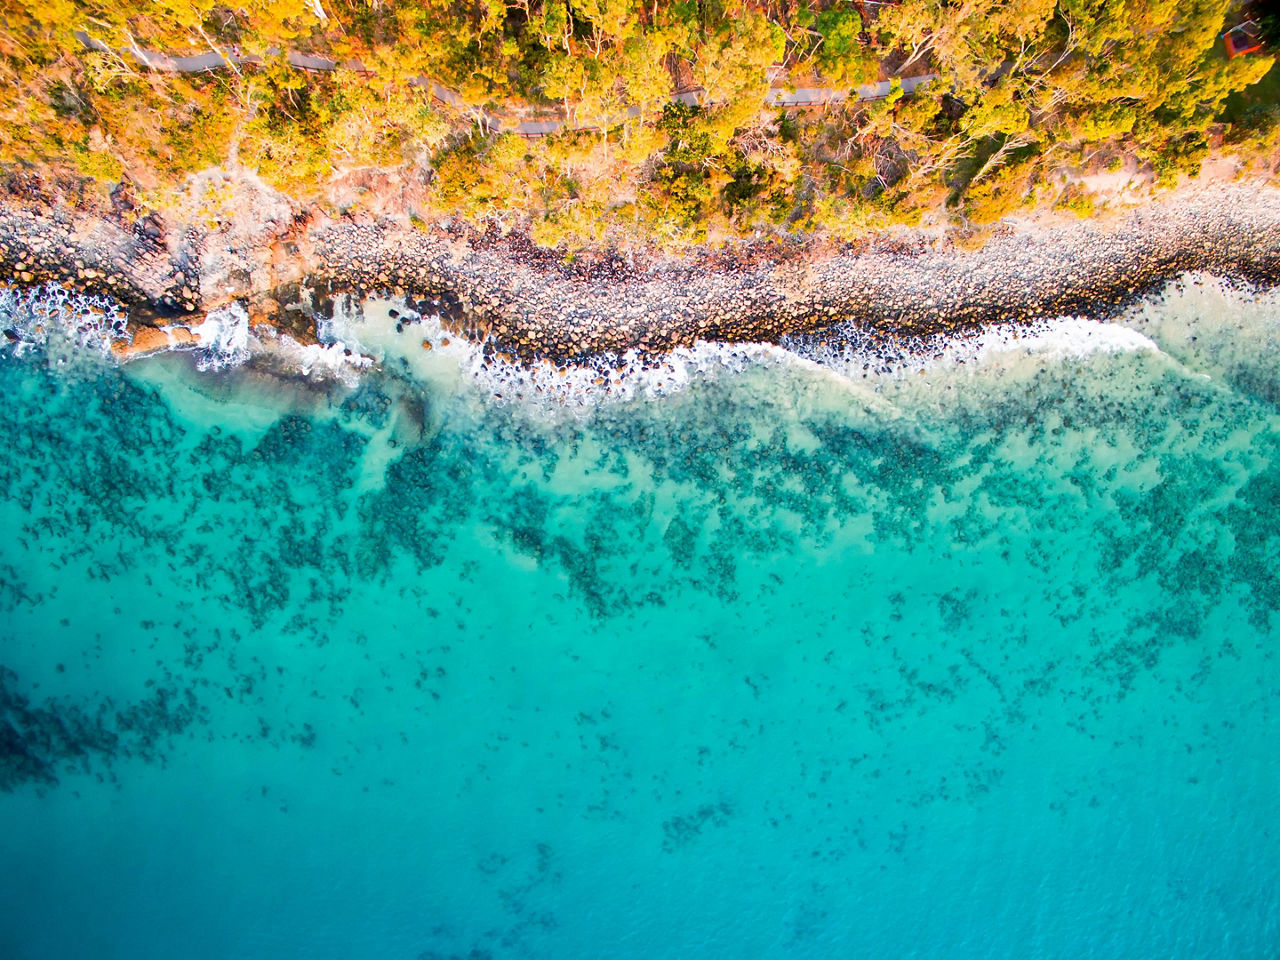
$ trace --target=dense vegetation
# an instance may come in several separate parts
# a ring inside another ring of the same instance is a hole
[[[1082,186],[1065,182],[1061,170],[1144,163],[1166,184],[1195,169],[1213,143],[1271,162],[1277,141],[1277,106],[1249,92],[1273,66],[1270,56],[1226,58],[1219,35],[1234,19],[1232,0],[902,0],[881,5],[847,0],[471,0],[230,0],[0,0],[0,165],[65,165],[103,185],[127,176],[144,199],[161,208],[173,203],[189,174],[216,164],[241,164],[298,199],[316,198],[332,176],[368,165],[432,171],[424,217],[443,212],[529,227],[540,242],[573,244],[639,231],[669,246],[761,231],[824,230],[840,238],[940,214],[970,232],[1028,204],[1057,204],[1087,215],[1094,202]],[[846,86],[926,71],[940,77],[915,93],[822,110],[763,110],[771,82]],[[434,102],[420,77],[456,90],[467,102],[509,118],[564,116],[574,129],[536,140],[488,133],[463,110]],[[260,56],[262,64],[198,75],[143,70],[131,47],[189,55],[211,51]],[[285,63],[285,49],[321,55],[364,69],[304,72]],[[702,88],[705,108],[670,103],[675,89]],[[75,37],[83,30],[112,52],[88,50]]]

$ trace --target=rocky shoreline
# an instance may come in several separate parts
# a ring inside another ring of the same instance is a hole
[[[687,258],[612,252],[570,264],[516,236],[485,236],[450,225],[416,226],[395,218],[349,220],[299,212],[281,204],[231,231],[167,226],[154,215],[138,217],[125,196],[110,210],[80,210],[58,203],[7,202],[0,206],[0,280],[24,286],[53,281],[113,297],[128,308],[135,342],[121,351],[126,357],[191,342],[186,327],[205,312],[233,301],[244,303],[253,323],[271,324],[305,343],[316,340],[315,320],[339,294],[395,293],[442,317],[447,328],[512,358],[572,361],[635,350],[643,356],[702,340],[778,342],[782,337],[851,324],[888,339],[958,334],[982,325],[1060,315],[1107,316],[1181,271],[1203,270],[1268,284],[1280,283],[1280,190],[1256,184],[1219,184],[1151,203],[1112,221],[1047,226],[1007,224],[979,251],[948,250],[924,234],[881,239],[858,251],[758,244]]]

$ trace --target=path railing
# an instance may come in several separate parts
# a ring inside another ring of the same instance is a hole
[[[812,107],[882,99],[889,95],[896,79],[905,94],[912,94],[920,87],[938,78],[937,73],[899,78],[851,88],[814,87],[773,87],[763,105],[778,107]],[[424,77],[412,81],[415,85],[428,90],[434,99],[468,116],[490,134],[509,132],[528,139],[536,139],[556,133],[568,126],[566,119],[506,121],[468,103],[456,92]],[[214,50],[191,56],[176,56],[131,46],[124,49],[143,67],[160,72],[199,73],[264,64],[261,56],[240,54],[232,48],[225,51]],[[295,68],[312,72],[329,72],[340,68],[363,73],[372,73],[359,60],[342,62],[319,56],[289,51],[285,55],[288,63]],[[671,102],[705,106],[715,102],[707,97],[705,89],[673,94]],[[114,49],[82,30],[74,35],[87,49],[119,56]],[[634,106],[627,109],[618,121],[635,119],[642,115],[641,108]],[[569,129],[588,131],[605,129],[601,124],[582,124]],[[277,51],[268,50],[268,55],[276,55]]]

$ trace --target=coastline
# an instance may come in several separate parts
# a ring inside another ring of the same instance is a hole
[[[260,185],[240,216],[213,229],[136,216],[128,197],[117,196],[112,210],[78,210],[49,198],[0,204],[0,279],[21,287],[57,283],[114,299],[128,310],[131,341],[112,344],[120,360],[194,345],[193,327],[213,310],[239,303],[253,326],[267,325],[305,345],[321,343],[317,322],[332,314],[335,297],[393,295],[439,316],[445,329],[511,361],[579,362],[633,351],[642,357],[705,341],[778,343],[785,337],[817,335],[838,324],[876,342],[968,334],[983,327],[1065,315],[1106,318],[1178,273],[1202,270],[1270,286],[1280,281],[1280,191],[1263,183],[1199,183],[1104,221],[1005,223],[979,251],[956,250],[925,231],[895,233],[871,240],[860,249],[832,249],[818,243],[750,244],[678,258],[647,251],[604,251],[570,264],[519,235],[479,235],[449,223],[425,225],[394,217],[336,219],[298,209]]]

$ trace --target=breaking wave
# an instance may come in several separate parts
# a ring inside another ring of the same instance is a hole
[[[249,363],[280,374],[356,387],[364,372],[382,365],[419,381],[468,384],[483,402],[498,405],[521,404],[571,412],[591,410],[603,403],[661,399],[687,389],[691,384],[768,368],[804,369],[880,391],[913,375],[935,376],[955,371],[976,372],[1027,358],[1039,364],[1127,351],[1171,352],[1175,361],[1183,363],[1197,337],[1217,352],[1209,374],[1244,370],[1252,358],[1280,357],[1280,333],[1264,319],[1280,313],[1280,290],[1260,290],[1238,281],[1188,273],[1134,306],[1114,322],[1069,316],[987,327],[945,337],[894,337],[853,325],[838,325],[818,333],[785,337],[780,344],[702,342],[657,355],[634,352],[604,355],[579,363],[523,362],[502,352],[494,343],[472,342],[447,330],[438,316],[418,312],[406,300],[374,298],[361,302],[339,301],[332,315],[317,319],[318,344],[304,344],[267,326],[251,326],[246,309],[235,303],[210,312],[179,349],[193,350],[200,371],[226,370]],[[0,313],[6,340],[0,351],[18,356],[37,350],[62,362],[75,350],[108,356],[112,342],[129,339],[124,309],[106,298],[75,294],[51,285],[26,291],[0,290]],[[1230,339],[1232,363],[1221,360]],[[1204,316],[1234,318],[1223,324]]]
[[[110,298],[71,291],[52,283],[24,289],[0,289],[0,328],[4,332],[0,345],[0,356],[24,356],[38,353],[55,365],[67,365],[83,355],[109,356],[112,342],[132,340],[127,325],[127,315],[121,306]]]
[[[196,348],[198,369],[202,371],[226,369],[239,366],[248,361],[250,354],[250,331],[248,314],[242,306],[235,303],[210,311],[201,324],[191,327],[191,331],[198,339]]]

